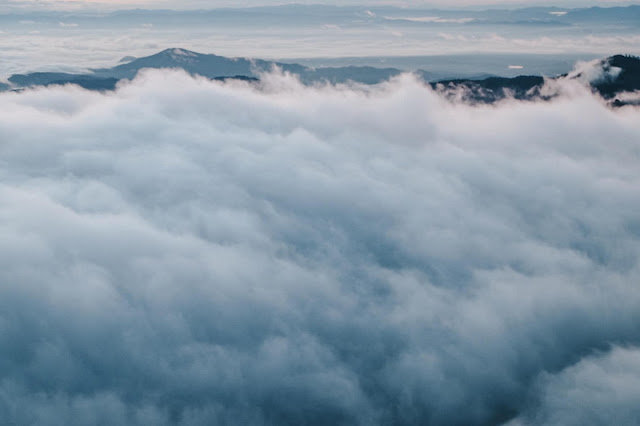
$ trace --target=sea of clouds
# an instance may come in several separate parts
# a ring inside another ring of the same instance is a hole
[[[290,76],[267,74],[258,86],[240,82],[213,82],[176,71],[155,70],[104,94],[64,86],[0,94],[0,424],[15,425],[500,425],[565,425],[634,424],[640,414],[640,108],[628,107],[612,110],[576,82],[562,81],[564,94],[550,103],[505,101],[490,107],[448,102],[409,75],[377,86],[303,86]]]

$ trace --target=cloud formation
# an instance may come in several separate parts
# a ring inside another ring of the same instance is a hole
[[[600,408],[596,422],[610,412],[624,420],[636,415],[640,304],[640,224],[639,111],[634,106],[611,110],[576,83],[564,82],[564,95],[549,103],[502,102],[494,106],[473,107],[448,102],[408,75],[378,86],[305,87],[289,76],[265,75],[259,88],[240,82],[214,82],[173,71],[148,71],[110,95],[54,86],[0,95],[0,276],[0,416],[11,424],[53,425],[356,424],[563,424],[568,408],[577,420]]]
[[[208,0],[203,10],[180,11],[138,10],[103,13],[82,8],[74,12],[47,11],[43,1],[11,3],[27,7],[4,10],[0,4],[0,31],[7,36],[0,38],[3,59],[0,63],[0,79],[6,79],[13,74],[40,71],[87,71],[91,68],[112,67],[125,56],[144,57],[165,49],[175,47],[225,56],[273,59],[296,62],[305,61],[346,65],[356,59],[368,65],[399,67],[407,71],[424,70],[437,73],[444,72],[446,78],[488,74],[505,75],[508,65],[525,65],[528,74],[553,76],[566,73],[575,60],[589,60],[614,54],[640,54],[640,28],[634,19],[637,9],[598,8],[572,11],[560,17],[548,14],[550,10],[537,8],[483,11],[475,10],[450,10],[428,11],[416,4],[412,7],[348,6],[338,8],[318,5],[294,5],[256,9],[231,8],[211,9],[217,6]],[[84,2],[64,1],[66,6],[97,5]],[[164,10],[172,5],[150,2]],[[108,2],[111,6],[122,7],[122,3]]]

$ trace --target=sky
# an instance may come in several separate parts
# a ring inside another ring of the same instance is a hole
[[[508,12],[477,12],[468,10],[427,12],[417,9],[391,8],[377,9],[370,4],[352,8],[285,8],[261,13],[217,10],[206,14],[194,13],[167,14],[141,11],[108,15],[78,13],[66,15],[43,12],[43,3],[21,2],[24,11],[41,12],[30,16],[0,15],[0,80],[17,73],[44,71],[86,72],[90,68],[111,67],[127,56],[141,57],[151,55],[168,48],[181,48],[231,57],[248,57],[298,62],[303,59],[364,57],[379,58],[365,64],[377,66],[429,71],[445,69],[454,75],[503,74],[509,65],[527,65],[536,59],[502,58],[489,67],[481,67],[476,59],[466,61],[459,59],[435,64],[428,58],[441,55],[551,55],[540,60],[545,63],[553,54],[559,63],[546,69],[523,67],[523,72],[552,75],[568,71],[576,59],[588,59],[616,54],[639,54],[640,26],[624,12],[618,12],[613,19],[604,9],[595,17],[552,15],[548,11]],[[414,57],[423,59],[401,65],[393,57]],[[336,61],[329,66],[340,66]]]
[[[294,1],[272,0],[241,0],[237,1],[215,0],[116,0],[106,2],[99,0],[3,0],[4,8],[21,8],[31,10],[40,10],[44,8],[58,10],[98,9],[103,10],[110,10],[128,8],[192,9],[208,9],[222,7],[245,7],[290,4],[360,5],[364,6],[379,5],[390,5],[404,7],[437,7],[446,8],[469,7],[479,8],[484,7],[549,6],[572,7],[606,6],[640,4],[637,0],[596,0],[592,1],[576,0],[474,0],[432,1],[388,1],[384,0],[363,2],[355,0],[344,2],[321,0],[298,0]]]

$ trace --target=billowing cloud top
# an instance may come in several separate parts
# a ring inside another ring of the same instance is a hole
[[[68,86],[0,94],[0,348],[0,417],[10,424],[51,425],[108,425],[501,424],[631,424],[639,418],[640,224],[640,112],[630,106],[613,111],[583,89],[565,81],[565,95],[550,103],[503,102],[491,108],[449,104],[409,76],[375,87],[304,87],[287,76],[265,76],[259,88],[240,82],[217,83],[173,71],[150,71],[111,94],[92,93]]]

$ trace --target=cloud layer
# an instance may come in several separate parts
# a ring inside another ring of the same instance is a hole
[[[572,424],[636,418],[639,376],[640,266],[640,124],[638,108],[611,110],[579,86],[566,81],[565,95],[550,103],[503,102],[494,107],[473,107],[448,103],[408,75],[377,87],[304,87],[288,76],[266,75],[259,89],[239,82],[212,82],[175,71],[149,71],[112,94],[91,93],[70,86],[0,94],[0,306],[0,417],[12,424],[50,425],[371,424]]]
[[[3,53],[0,63],[0,79],[4,80],[13,74],[40,71],[87,71],[92,68],[112,67],[125,56],[143,57],[174,47],[231,57],[245,57],[294,61],[311,61],[324,66],[358,62],[381,67],[400,67],[407,71],[423,70],[448,74],[445,78],[487,74],[516,76],[508,72],[508,65],[524,65],[525,74],[552,76],[567,73],[575,60],[589,60],[614,54],[640,54],[640,28],[637,24],[637,10],[608,8],[576,10],[561,16],[549,14],[556,9],[533,8],[512,10],[450,10],[451,3],[442,10],[426,10],[416,3],[409,7],[384,7],[380,5],[333,7],[317,5],[293,5],[260,9],[210,9],[217,6],[206,0],[204,10],[175,12],[146,10],[121,11],[116,13],[46,11],[45,2],[20,1],[12,3],[26,8],[4,10],[0,4],[0,49]],[[89,5],[85,2],[63,1],[68,6]],[[111,6],[122,7],[122,3],[111,2]],[[162,9],[172,5],[156,3]],[[178,4],[186,6],[186,0]]]

